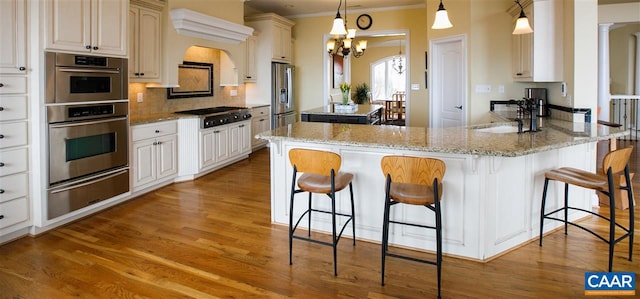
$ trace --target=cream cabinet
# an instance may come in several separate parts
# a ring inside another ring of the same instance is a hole
[[[145,0],[132,0],[129,9],[128,21],[129,55],[129,74],[130,82],[159,82],[161,78],[162,59],[161,55],[162,43],[162,10],[164,6],[162,2]]]
[[[249,16],[244,20],[248,26],[252,27],[260,32],[257,42],[258,53],[263,54],[256,59],[261,62],[266,61],[270,63],[272,61],[288,63],[292,63],[291,44],[291,28],[295,23],[285,18],[272,13]]]
[[[129,1],[101,0],[45,0],[45,22],[44,20],[46,50],[62,51],[78,53],[88,53],[111,56],[127,57],[127,20],[129,5]]]
[[[154,187],[172,182],[178,171],[177,158],[177,121],[165,121],[155,123],[132,126],[132,152],[133,156],[132,161],[132,188],[134,192],[153,186]]]
[[[256,134],[270,130],[270,106],[263,106],[261,107],[256,107],[251,109],[252,121],[251,135],[252,145],[252,149],[255,150],[264,146],[268,143],[266,140],[254,138]]]
[[[5,74],[19,74],[26,72],[26,51],[27,47],[26,40],[26,32],[25,5],[26,1],[20,0],[4,0],[0,2],[0,36],[0,43],[2,47],[0,58],[0,73]]]
[[[248,120],[200,130],[199,136],[200,144],[199,171],[205,171],[214,169],[231,161],[237,161],[237,158],[247,155],[251,152],[251,122]]]
[[[0,2],[0,41],[2,49],[0,53],[0,243],[4,242],[28,233],[31,222],[29,187],[29,133],[28,110],[28,78],[26,16],[27,7],[31,2],[19,0],[5,0]]]
[[[245,43],[245,64],[243,78],[245,82],[256,82],[257,78],[256,67],[256,46],[257,38],[254,36],[249,36]]]
[[[512,36],[512,76],[514,81],[525,82],[556,82],[563,81],[563,6],[560,0],[526,0],[522,2],[526,14],[533,29],[533,33]],[[516,4],[511,10],[514,20],[514,24],[520,12],[520,8]]]

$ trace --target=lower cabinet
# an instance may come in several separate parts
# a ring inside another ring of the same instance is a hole
[[[252,149],[255,150],[263,147],[267,144],[267,140],[259,139],[255,138],[254,136],[260,133],[270,130],[270,106],[265,106],[261,107],[251,108],[252,121],[251,124],[251,143]]]
[[[234,161],[237,157],[249,154],[251,151],[251,128],[250,121],[243,121],[230,124],[200,130],[200,146],[199,169],[202,171],[221,165],[228,161]]]
[[[178,171],[177,154],[177,125],[176,121],[166,121],[156,123],[132,126],[132,149],[133,154],[132,163],[132,188],[134,192],[150,187],[172,182]]]

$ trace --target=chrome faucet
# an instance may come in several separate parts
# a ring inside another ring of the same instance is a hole
[[[523,124],[523,119],[519,117],[515,119],[518,123],[518,133],[529,132],[538,132],[537,123],[537,115],[536,115],[538,107],[537,101],[533,98],[523,98],[523,100],[516,101],[515,99],[510,101],[518,106],[518,110],[523,112],[523,118],[525,114],[529,114],[530,118],[529,119],[529,130],[525,131],[522,130]]]

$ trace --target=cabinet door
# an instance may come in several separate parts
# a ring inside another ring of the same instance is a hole
[[[47,0],[45,3],[45,11],[46,45],[47,49],[72,51],[77,52],[91,52],[91,5],[90,0],[73,1],[63,0]]]
[[[272,59],[278,61],[286,62],[290,62],[291,56],[291,28],[285,25],[278,24],[274,24],[274,32],[273,43],[272,47],[273,55]]]
[[[245,63],[244,82],[255,82],[257,78],[256,75],[256,55],[255,51],[256,47],[256,37],[250,35],[246,41],[245,56]]]
[[[241,154],[249,153],[251,151],[252,141],[253,138],[251,134],[251,127],[250,122],[246,122],[246,123],[239,126],[241,131],[240,138],[240,140],[239,140],[241,144],[240,151]]]
[[[234,157],[240,154],[241,153],[242,141],[242,127],[240,127],[245,125],[232,125],[229,129],[229,155],[230,157]]]
[[[177,173],[177,137],[174,135],[170,135],[162,138],[158,138],[156,147],[157,149],[157,179],[168,177]]]
[[[200,169],[213,165],[216,161],[215,146],[215,134],[213,129],[208,130],[200,132],[200,161],[199,165]]]
[[[138,61],[137,65],[140,78],[149,80],[152,79],[160,79],[160,61],[162,60],[161,56],[161,13],[150,9],[140,8],[139,13],[139,34],[137,39],[139,52],[137,56]]]
[[[138,72],[137,64],[139,60],[138,53],[139,55],[139,44],[137,41],[139,34],[140,29],[139,26],[139,15],[140,11],[138,7],[130,6],[128,13],[128,44],[129,50],[128,71],[128,75],[130,79],[135,79]]]
[[[91,29],[93,27],[91,41],[92,51],[97,54],[103,54],[123,56],[127,55],[127,30],[128,1],[98,0],[92,0],[92,12]]]
[[[214,130],[214,137],[215,157],[215,161],[217,162],[225,160],[230,157],[229,144],[229,127],[219,127]]]
[[[133,149],[134,153],[133,158],[133,187],[135,187],[155,181],[157,177],[156,166],[156,154],[155,145],[156,141],[153,139],[148,139],[146,140],[140,141],[133,143]]]
[[[0,35],[0,43],[3,47],[0,47],[0,73],[24,73],[26,66],[25,54],[26,50],[25,1],[19,0],[6,0],[0,2]]]
[[[266,131],[265,126],[268,126],[268,118],[266,117],[259,117],[261,118],[256,118],[252,120],[251,136],[252,144],[253,147],[264,144],[265,142],[264,140],[260,139],[255,139],[257,138],[253,137],[259,133]]]

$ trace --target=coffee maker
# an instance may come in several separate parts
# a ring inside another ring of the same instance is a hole
[[[525,88],[524,97],[528,99],[534,99],[536,102],[537,109],[536,113],[538,117],[544,117],[548,116],[547,103],[547,88]]]

